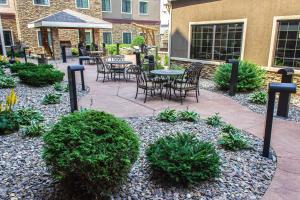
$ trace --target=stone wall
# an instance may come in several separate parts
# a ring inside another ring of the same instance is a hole
[[[89,0],[90,5],[90,9],[77,9],[75,4],[75,0],[60,0],[50,1],[50,6],[39,6],[33,5],[33,0],[15,0],[16,4],[16,15],[17,27],[18,33],[20,40],[29,46],[32,51],[38,51],[42,48],[38,48],[37,35],[37,29],[29,29],[28,24],[33,21],[37,20],[41,18],[66,9],[70,9],[88,15],[98,18],[102,19],[101,5],[101,1],[97,0]],[[77,37],[77,30],[64,30],[59,32],[60,40],[71,40],[72,44],[76,44]]]
[[[102,32],[112,32],[112,42],[115,43],[123,43],[122,38],[123,31],[124,32],[131,32],[132,34],[132,40],[138,35],[141,33],[141,30],[135,26],[131,24],[127,23],[120,23],[122,24],[117,23],[113,23],[113,28],[111,29],[102,30],[101,33],[101,41],[103,41],[102,34]],[[156,37],[156,44],[159,45],[159,32],[160,26],[158,25],[144,25],[147,26],[152,27],[157,29],[158,30],[155,35]]]

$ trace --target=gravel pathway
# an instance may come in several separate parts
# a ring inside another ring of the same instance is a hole
[[[266,114],[267,109],[266,105],[261,105],[252,103],[249,101],[251,94],[252,93],[238,93],[234,96],[229,96],[227,92],[220,91],[216,86],[213,81],[206,79],[200,79],[200,88],[203,89],[219,93],[231,98],[237,102],[244,106],[246,106],[251,110],[258,113],[262,114]],[[289,114],[289,118],[285,119],[286,120],[300,122],[300,103],[295,100],[294,100],[290,106]],[[276,105],[274,113],[276,114],[277,110]],[[277,104],[278,103],[274,104],[277,105]],[[283,119],[285,118],[280,118]]]
[[[261,157],[260,154],[262,150],[262,141],[254,136],[243,133],[250,142],[252,149],[238,152],[225,151],[217,146],[216,142],[219,135],[219,129],[207,126],[203,120],[196,123],[183,122],[171,123],[172,124],[159,122],[151,117],[145,118],[129,118],[127,120],[134,128],[140,137],[141,143],[141,153],[126,181],[118,193],[113,195],[110,199],[162,199],[200,199],[204,200],[209,199],[260,199],[266,191],[270,184],[276,168],[276,157],[272,160]],[[200,184],[194,185],[188,188],[184,188],[162,185],[153,178],[144,154],[145,150],[149,144],[153,142],[160,137],[167,135],[171,135],[182,131],[194,133],[201,139],[214,143],[218,149],[222,162],[220,178]],[[0,190],[0,199],[41,199],[45,200],[49,199],[61,199],[62,194],[57,183],[52,180],[41,157],[42,143],[40,138],[29,139],[27,138],[22,138],[16,134],[1,137],[0,146],[0,152],[2,152],[0,159],[0,177],[1,181]]]

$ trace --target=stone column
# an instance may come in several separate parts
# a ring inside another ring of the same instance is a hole
[[[53,56],[55,60],[60,60],[61,56],[61,49],[60,45],[59,36],[58,28],[51,28],[52,36],[52,44],[53,52]]]
[[[79,32],[79,43],[85,43],[85,29],[82,29],[82,28],[78,30]]]
[[[50,47],[51,45],[49,44],[48,37],[48,33],[47,28],[42,28],[40,29],[41,33],[42,41],[42,45],[44,49],[46,55],[48,56],[52,56],[52,52]]]
[[[101,46],[100,35],[100,30],[98,29],[93,29],[93,43],[94,43],[100,47]]]

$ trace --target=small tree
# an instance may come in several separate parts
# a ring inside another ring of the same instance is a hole
[[[133,40],[131,45],[134,46],[142,46],[140,45],[145,44],[145,40],[143,36],[137,35],[139,36],[136,36]]]

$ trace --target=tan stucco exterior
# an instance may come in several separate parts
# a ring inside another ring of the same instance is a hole
[[[172,24],[171,57],[188,58],[189,23],[193,22],[214,21],[229,20],[246,19],[246,33],[244,49],[244,59],[258,64],[262,66],[268,66],[269,55],[270,51],[272,31],[273,27],[273,20],[275,16],[289,16],[298,15],[300,20],[300,0],[177,0],[172,2]]]

